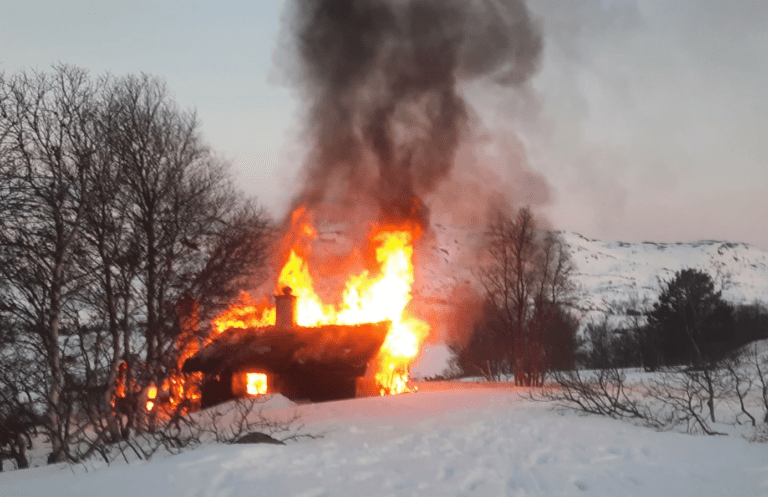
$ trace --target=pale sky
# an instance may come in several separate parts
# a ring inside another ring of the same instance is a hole
[[[519,96],[477,85],[466,88],[467,97],[491,136],[516,135],[531,170],[542,174],[553,191],[549,203],[541,209],[555,227],[606,240],[641,241],[685,241],[715,238],[748,242],[768,250],[768,1],[663,0],[533,0],[528,3],[541,24],[545,39],[542,66],[522,104]],[[232,163],[239,187],[256,198],[280,218],[297,189],[293,181],[301,166],[305,149],[301,100],[294,91],[281,85],[280,73],[274,69],[274,54],[281,26],[281,0],[224,1],[220,2],[127,0],[122,2],[51,1],[45,2],[7,0],[0,4],[0,70],[10,74],[22,68],[45,70],[58,61],[87,68],[94,77],[108,71],[116,75],[145,72],[164,77],[181,107],[197,110],[203,134],[212,148]]]

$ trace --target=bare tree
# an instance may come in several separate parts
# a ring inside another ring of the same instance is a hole
[[[141,305],[145,308],[144,336],[147,344],[146,361],[148,369],[152,371],[158,359],[158,345],[164,323],[161,304],[163,289],[160,279],[163,269],[162,256],[177,235],[176,215],[179,205],[174,191],[183,181],[184,172],[191,166],[202,152],[195,135],[196,124],[193,115],[181,114],[167,93],[165,86],[159,81],[148,76],[136,77],[129,76],[115,83],[110,110],[112,122],[106,143],[118,162],[124,179],[122,185],[125,189],[132,231],[139,250],[141,263],[138,274],[142,285]],[[129,362],[130,372],[134,372],[134,365]],[[145,377],[144,382],[152,381]]]
[[[137,280],[135,299],[139,306],[146,346],[144,368],[132,363],[128,351],[124,351],[128,375],[145,387],[151,384],[159,386],[172,370],[178,373],[181,358],[199,338],[199,324],[234,296],[243,278],[258,278],[266,259],[271,223],[266,213],[245,200],[232,188],[226,173],[226,163],[216,158],[200,139],[196,114],[179,109],[161,80],[147,75],[131,76],[115,80],[111,87],[108,130],[106,142],[110,154],[119,166],[131,241],[126,254],[131,257],[138,253]]]
[[[7,458],[14,461],[18,469],[29,467],[27,451],[31,446],[33,436],[37,435],[37,428],[40,423],[39,414],[30,400],[41,382],[44,368],[27,353],[29,349],[23,346],[24,336],[16,333],[12,324],[0,308],[0,471],[2,471],[2,461]]]
[[[487,258],[481,270],[480,280],[485,289],[486,297],[507,338],[508,361],[515,375],[515,383],[523,385],[541,385],[547,369],[548,355],[552,355],[552,345],[558,342],[565,344],[573,340],[574,327],[563,310],[569,301],[572,288],[570,278],[573,268],[567,248],[560,238],[554,233],[538,229],[532,213],[529,208],[520,208],[512,219],[501,211],[497,211],[489,224]],[[559,333],[558,340],[551,340],[551,336]]]
[[[574,269],[568,246],[557,232],[545,231],[541,236],[538,247],[539,254],[537,259],[538,277],[534,280],[536,291],[533,302],[533,314],[530,326],[532,338],[529,342],[531,349],[530,355],[535,357],[538,370],[534,372],[534,376],[540,378],[539,385],[548,369],[569,369],[573,364],[576,346],[575,334],[578,324],[573,316],[568,312],[574,303],[574,294],[575,286],[572,280]]]
[[[47,405],[46,430],[52,445],[51,461],[60,461],[65,458],[67,441],[65,413],[61,408],[64,374],[59,338],[63,328],[72,324],[77,311],[71,305],[73,295],[81,290],[90,274],[87,265],[83,264],[79,234],[90,199],[87,181],[98,144],[94,127],[94,95],[96,88],[83,70],[63,65],[55,67],[52,73],[21,73],[6,80],[1,89],[2,110],[0,122],[0,152],[5,163],[4,191],[5,197],[0,215],[4,220],[0,234],[2,257],[0,272],[11,289],[4,296],[5,304],[16,320],[40,337],[47,369],[45,400]]]
[[[201,325],[248,283],[259,284],[273,227],[267,214],[234,190],[227,175],[227,164],[215,157],[200,139],[195,113],[180,110],[160,80],[150,76],[90,79],[85,71],[61,64],[48,73],[22,73],[8,78],[0,76],[0,313],[21,336],[10,345],[15,363],[32,358],[44,368],[27,368],[30,381],[13,374],[13,369],[0,368],[0,387],[11,398],[39,399],[44,408],[44,432],[52,442],[51,462],[87,457],[154,417],[142,396],[149,386],[161,387],[170,374],[180,377],[180,363],[208,331]],[[185,397],[174,404],[181,412],[192,406]]]

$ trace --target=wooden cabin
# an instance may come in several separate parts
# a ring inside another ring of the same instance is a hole
[[[295,298],[287,288],[283,294],[276,296],[276,325],[257,328],[230,328],[217,336],[196,354],[186,360],[183,366],[183,372],[202,372],[204,376],[201,404],[206,407],[235,398],[262,393],[279,393],[295,401],[328,401],[355,397],[369,364],[376,356],[391,326],[390,322],[370,323],[351,326],[329,325],[314,327],[295,326]]]

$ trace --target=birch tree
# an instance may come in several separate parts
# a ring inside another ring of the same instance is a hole
[[[80,237],[84,216],[89,204],[88,175],[96,156],[96,142],[94,96],[97,90],[84,70],[60,64],[50,73],[21,73],[6,79],[0,88],[2,107],[0,114],[0,154],[3,158],[3,199],[0,216],[3,220],[0,230],[0,274],[8,287],[2,298],[4,307],[29,331],[39,337],[42,356],[47,368],[45,381],[46,431],[52,445],[51,462],[65,460],[68,437],[66,409],[62,400],[64,382],[60,337],[63,329],[75,323],[77,310],[70,305],[72,296],[83,288],[91,274],[82,260],[83,252]]]
[[[575,346],[573,336],[575,325],[564,310],[572,290],[570,278],[573,268],[567,248],[556,234],[539,228],[530,209],[523,207],[512,217],[501,211],[496,212],[488,226],[486,256],[481,269],[480,279],[494,319],[506,338],[506,348],[509,366],[514,374],[516,385],[536,386],[542,383],[551,358],[558,352],[562,356],[563,350],[556,350],[552,347],[571,348]]]

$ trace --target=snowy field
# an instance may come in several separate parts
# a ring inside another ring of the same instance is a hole
[[[275,408],[275,416],[299,410],[307,433],[322,434],[321,438],[300,440],[284,446],[207,444],[177,456],[157,456],[149,462],[115,463],[110,467],[60,465],[0,473],[0,495],[4,497],[160,496],[211,497],[258,496],[568,496],[768,496],[768,444],[751,444],[738,436],[708,437],[656,432],[611,419],[556,414],[546,404],[527,401],[525,391],[502,385],[443,383],[425,385],[414,394]]]

